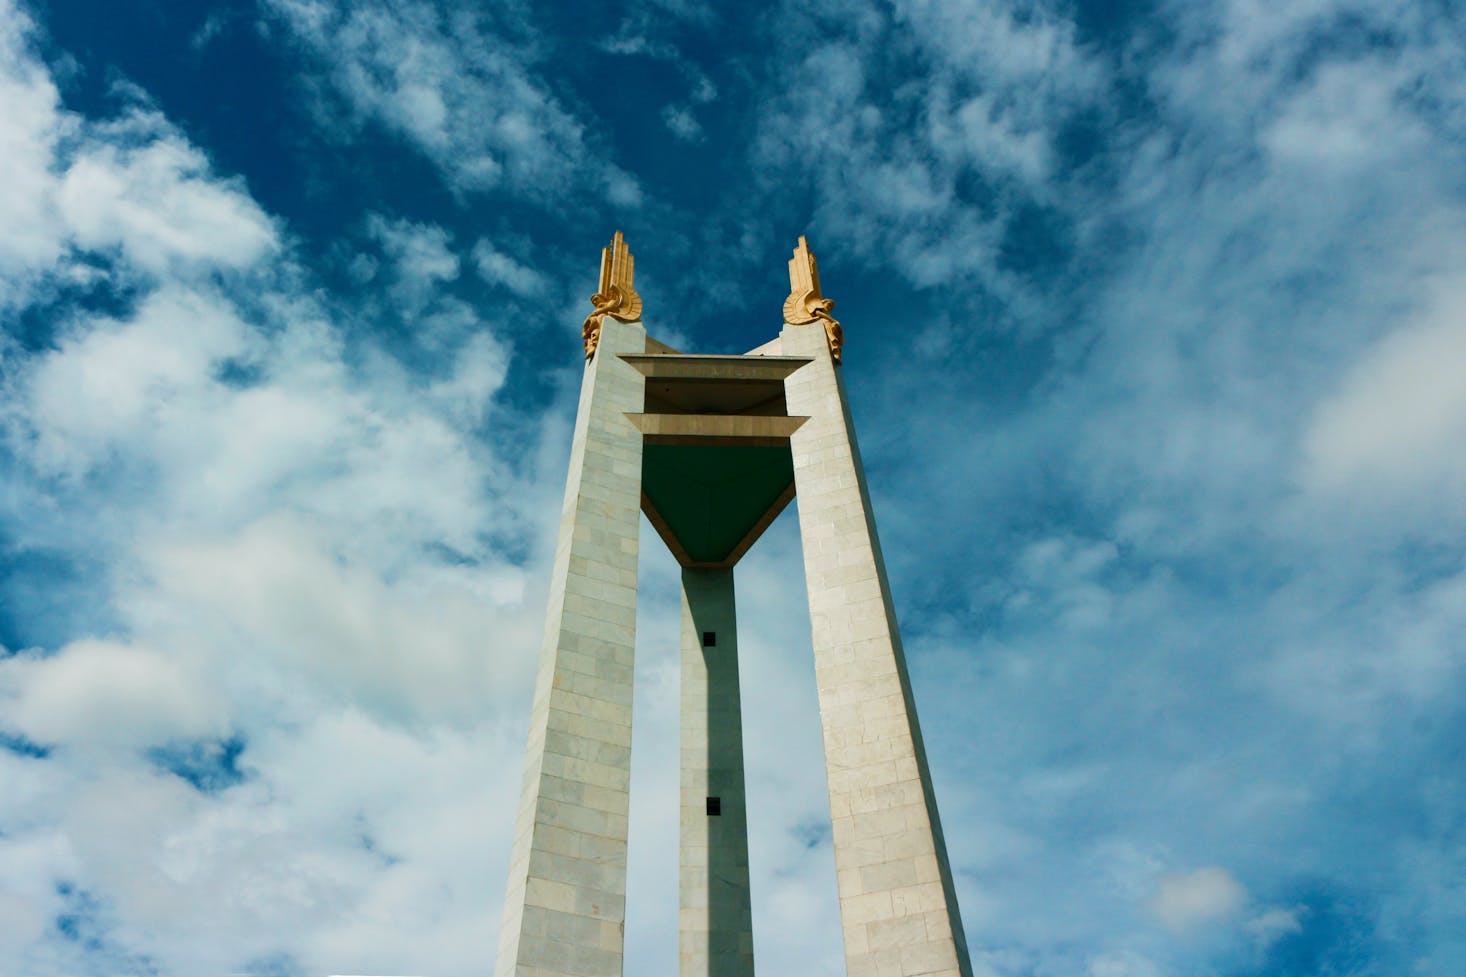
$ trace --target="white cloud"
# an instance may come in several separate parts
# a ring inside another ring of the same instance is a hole
[[[1072,22],[1039,6],[1019,15],[1006,5],[921,2],[898,4],[893,16],[868,3],[848,4],[838,15],[839,29],[806,25],[823,43],[809,44],[805,32],[789,30],[791,68],[780,73],[786,88],[765,103],[755,154],[765,167],[788,166],[791,178],[810,181],[815,189],[817,225],[835,236],[824,243],[899,273],[923,289],[971,279],[1010,303],[1032,302],[1025,285],[997,262],[1007,223],[1025,200],[1068,205],[1054,186],[1055,141],[1060,122],[1080,109],[1099,108],[1110,70],[1079,43]],[[883,77],[893,48],[916,54],[900,79]],[[971,195],[974,182],[984,187],[980,199]],[[797,20],[805,13],[792,10],[786,15]]]
[[[1204,925],[1226,920],[1236,915],[1245,904],[1247,897],[1246,889],[1224,868],[1209,867],[1162,877],[1159,882],[1159,890],[1150,903],[1150,910],[1173,931],[1184,933]]]
[[[51,922],[52,915],[57,907],[54,899],[48,899],[37,893],[18,893],[10,891],[5,887],[0,887],[0,950],[11,960],[21,959],[22,953],[42,936]]]
[[[497,921],[495,915],[510,842],[510,820],[502,816],[516,805],[522,730],[495,730],[481,724],[458,731],[403,730],[349,710],[317,716],[296,735],[262,743],[258,757],[283,798],[284,823],[300,826],[310,836],[355,842],[359,866],[353,874],[360,890],[297,932],[301,965],[316,973],[471,973],[482,967]],[[403,929],[433,937],[402,941]]]
[[[1400,112],[1395,99],[1407,78],[1385,59],[1369,59],[1351,63],[1322,66],[1302,89],[1289,94],[1282,107],[1261,132],[1259,142],[1279,161],[1316,168],[1347,168],[1367,165],[1413,146],[1428,145],[1429,138],[1417,121]],[[1391,134],[1387,141],[1379,138],[1381,131]]]
[[[1454,282],[1427,292],[1420,315],[1396,327],[1365,351],[1336,388],[1314,410],[1304,437],[1304,479],[1309,488],[1326,493],[1344,491],[1357,497],[1389,500],[1422,495],[1430,499],[1458,498],[1466,482],[1466,383],[1462,382],[1460,365],[1466,362],[1466,287]]]
[[[505,705],[504,692],[524,688],[533,670],[534,631],[513,611],[523,595],[517,573],[496,580],[485,572],[418,571],[390,584],[366,567],[339,564],[321,527],[302,519],[279,515],[251,524],[227,539],[158,544],[147,561],[156,595],[189,610],[189,616],[216,619],[210,638],[251,653],[256,666],[269,663],[294,682],[312,682],[314,698],[344,706],[349,703],[403,720],[461,721]]]
[[[507,186],[522,194],[541,197],[563,192],[568,185],[608,195],[613,202],[627,203],[629,175],[599,160],[587,144],[584,126],[537,75],[530,44],[518,39],[525,34],[514,10],[444,13],[435,4],[412,0],[345,5],[319,0],[269,0],[268,9],[320,66],[335,92],[359,118],[373,120],[408,139],[440,169],[449,185],[463,193]],[[336,125],[329,104],[319,106],[322,122]]]
[[[350,532],[353,545],[381,557],[418,532],[468,553],[478,549],[475,536],[486,520],[487,451],[467,439],[466,431],[482,423],[507,372],[508,350],[484,328],[446,352],[447,373],[424,385],[378,354],[368,361],[374,372],[358,378],[345,366],[339,334],[303,309],[285,309],[288,320],[268,332],[245,322],[225,296],[170,285],[151,292],[126,319],[82,319],[58,349],[30,361],[11,384],[20,398],[6,407],[13,433],[27,440],[26,459],[44,472],[77,479],[120,462],[142,481],[135,484],[202,528],[240,525],[271,505],[311,511],[336,528],[373,513],[380,517],[373,532]],[[229,380],[223,369],[231,363],[256,378],[243,384]],[[428,278],[452,269],[428,255]],[[441,482],[428,492],[420,475],[431,470]],[[453,328],[477,323],[470,313]]]
[[[1006,612],[1016,615],[1041,614],[1055,625],[1082,631],[1103,628],[1111,622],[1119,596],[1103,581],[1103,574],[1117,562],[1117,551],[1113,543],[1107,541],[1089,542],[1071,539],[1049,538],[1030,543],[1018,556],[1010,582],[1011,592],[1005,601]]]
[[[211,174],[207,159],[155,113],[135,109],[121,119],[97,127],[69,166],[57,192],[58,205],[78,247],[101,250],[117,247],[139,267],[158,273],[175,263],[235,268],[251,265],[279,245],[273,225],[237,181],[222,180]]]
[[[0,115],[0,227],[7,229],[0,237],[0,310],[21,300],[33,275],[51,264],[61,253],[63,235],[60,217],[56,212],[51,168],[57,140],[67,128],[59,111],[57,89],[46,71],[28,53],[29,36],[33,28],[29,18],[7,1],[0,4],[0,103],[7,107]]]
[[[35,437],[32,460],[44,471],[76,477],[106,462],[115,452],[149,438],[164,435],[173,424],[193,424],[193,420],[176,412],[181,400],[191,407],[217,387],[212,372],[216,364],[231,356],[248,356],[258,341],[217,295],[210,296],[171,285],[149,294],[129,320],[100,319],[77,330],[55,353],[34,364],[23,388],[28,395],[22,416]]]
[[[450,237],[444,228],[401,219],[391,220],[374,213],[367,220],[367,233],[382,247],[395,273],[397,294],[411,312],[420,309],[437,293],[441,284],[457,278],[460,270],[459,260],[450,247]]]
[[[662,120],[669,130],[678,140],[689,143],[701,142],[704,136],[702,127],[689,107],[681,105],[667,105],[662,112]]]
[[[5,716],[23,735],[37,742],[125,749],[158,745],[173,739],[189,739],[225,732],[228,721],[219,701],[201,681],[166,656],[152,650],[109,641],[85,640],[71,644],[51,656],[26,655],[0,660],[0,686],[11,698]]]
[[[932,92],[927,110],[929,134],[934,151],[958,163],[968,160],[999,173],[1012,173],[1037,189],[1049,174],[1051,150],[1045,133],[1035,128],[1017,125],[1011,116],[1012,108],[985,94],[974,95],[953,106],[947,89],[939,88]]]
[[[1010,6],[997,3],[955,3],[938,0],[912,0],[898,5],[896,17],[909,25],[922,46],[938,56],[938,62],[959,73],[972,75],[1002,86],[1034,86],[1072,98],[1103,80],[1098,65],[1090,60],[1077,42],[1075,26],[1068,18],[1038,6],[1021,15]]]
[[[504,345],[488,331],[482,331],[470,336],[455,354],[451,374],[430,386],[429,394],[448,416],[455,418],[463,427],[472,428],[483,422],[492,407],[492,398],[504,384],[508,373],[509,355]]]
[[[1453,677],[1461,673],[1466,654],[1456,637],[1466,625],[1466,574],[1457,572],[1423,583],[1401,580],[1391,567],[1356,587],[1337,607],[1326,603],[1275,648],[1247,671],[1272,698],[1307,717],[1339,748],[1370,756],[1386,746],[1380,739],[1391,719],[1431,714],[1456,692]],[[1283,608],[1303,603],[1308,595],[1295,592],[1307,585],[1296,585],[1280,592],[1274,600]]]
[[[1302,932],[1301,910],[1297,908],[1272,908],[1246,921],[1245,927],[1260,947],[1265,949],[1284,937]]]
[[[484,881],[503,878],[510,837],[503,811],[513,808],[521,744],[484,725],[451,732],[385,725],[353,710],[326,710],[288,727],[255,724],[246,757],[250,780],[217,795],[200,794],[179,778],[118,761],[93,770],[52,760],[20,769],[14,754],[0,753],[8,791],[0,801],[8,833],[0,844],[0,904],[27,907],[0,923],[0,947],[25,974],[87,972],[115,953],[146,957],[159,973],[184,975],[247,972],[251,961],[288,954],[307,972],[467,974],[482,966],[485,920],[493,918],[499,888]],[[95,944],[69,966],[57,963],[77,949],[56,938],[55,917],[65,911]],[[51,789],[18,801],[9,786],[25,787],[50,768]],[[58,894],[58,881],[82,897],[68,905]]]
[[[0,246],[0,306],[13,306],[31,295],[39,279],[50,273],[73,281],[97,276],[95,269],[60,263],[70,247],[116,255],[136,270],[188,274],[205,267],[223,270],[246,267],[279,248],[278,230],[237,180],[222,179],[212,172],[207,157],[123,84],[113,94],[133,103],[121,116],[101,123],[84,120],[61,109],[54,81],[27,48],[32,26],[27,16],[6,3],[0,11],[0,99],[8,108],[0,122],[0,223],[8,229]]]
[[[542,294],[548,289],[548,283],[544,276],[530,266],[496,248],[488,239],[481,239],[474,245],[473,258],[480,276],[488,283],[503,286],[516,295],[522,297],[531,297]]]
[[[1125,950],[1106,952],[1095,957],[1089,964],[1090,977],[1161,977],[1164,972],[1151,960],[1138,952]]]

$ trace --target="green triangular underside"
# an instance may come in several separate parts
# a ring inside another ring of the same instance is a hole
[[[691,559],[700,563],[723,563],[793,482],[792,457],[788,446],[670,445],[645,444],[643,451],[643,492]]]

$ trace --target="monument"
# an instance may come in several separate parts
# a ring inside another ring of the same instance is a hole
[[[734,585],[734,565],[797,493],[848,977],[970,977],[970,964],[886,576],[840,371],[843,337],[803,236],[789,263],[791,286],[779,337],[743,355],[685,355],[649,337],[643,328],[630,251],[619,231],[602,255],[600,286],[583,329],[586,359],[538,674],[495,977],[619,977],[622,973],[639,518],[643,511],[682,566],[679,977],[751,977],[754,971]]]

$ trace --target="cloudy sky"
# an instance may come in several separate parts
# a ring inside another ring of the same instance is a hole
[[[627,232],[652,334],[690,352],[743,352],[776,334],[794,237],[807,231],[846,332],[845,370],[903,627],[977,977],[1453,977],[1466,971],[1466,13],[1460,0],[843,0],[728,4],[664,0],[609,5],[439,0],[0,0],[0,977],[317,977],[342,973],[471,977],[491,970],[532,679],[581,361],[579,330],[609,233]],[[791,510],[740,567],[756,948],[764,974],[843,974],[797,529]],[[675,974],[677,569],[650,529],[644,530],[626,972],[641,977]]]

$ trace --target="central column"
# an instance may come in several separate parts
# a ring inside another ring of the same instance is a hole
[[[681,678],[681,781],[679,951],[681,977],[752,977],[754,970],[733,569],[683,569],[683,610]]]

